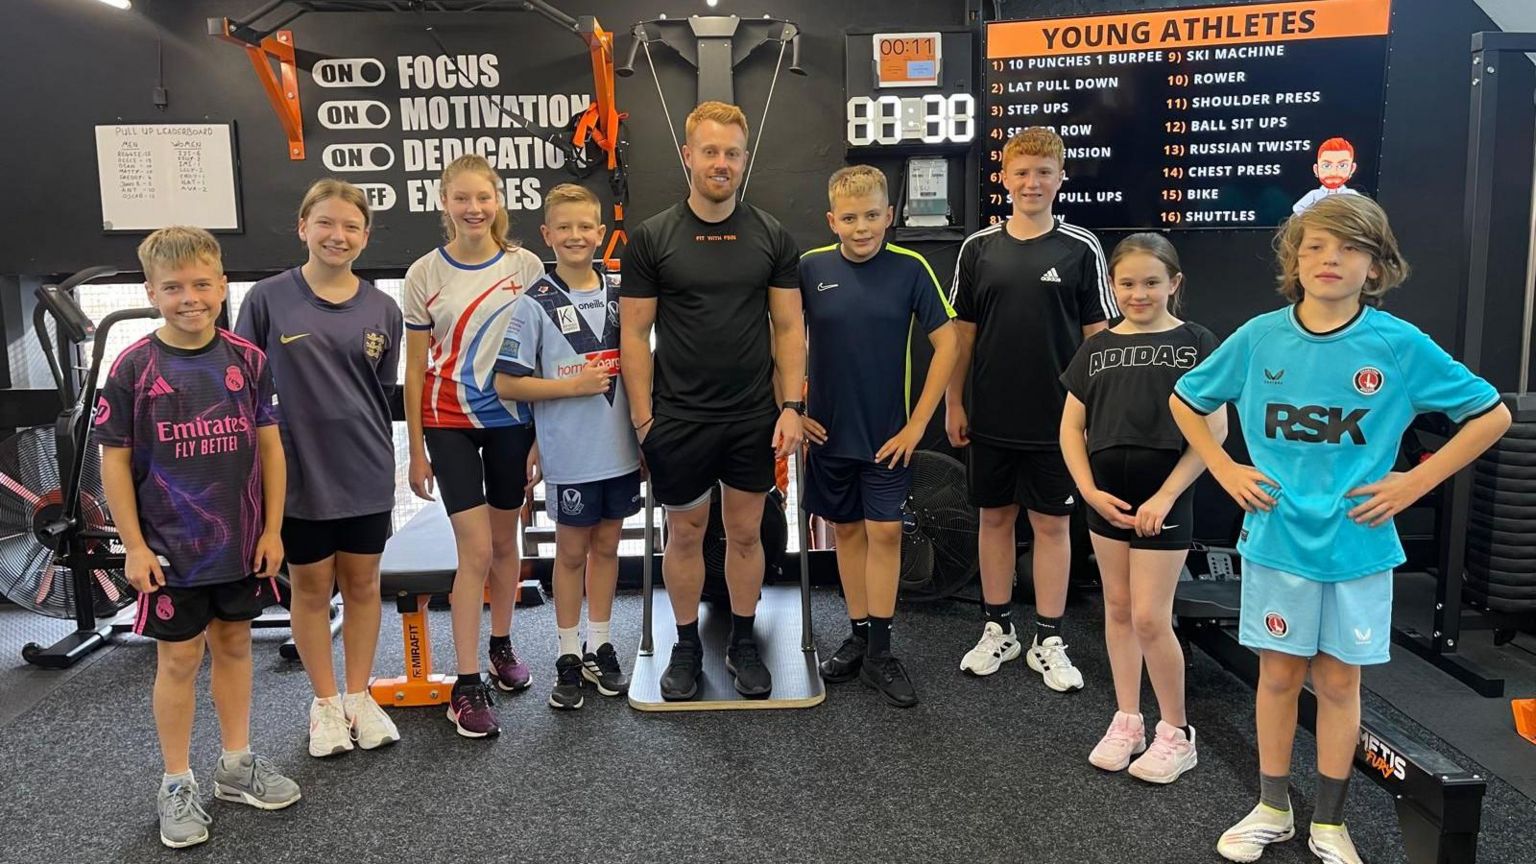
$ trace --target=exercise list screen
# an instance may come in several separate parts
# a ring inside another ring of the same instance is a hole
[[[1053,128],[1065,141],[1067,165],[1055,213],[1074,223],[1101,229],[1268,229],[1330,194],[1376,193],[1390,22],[1390,0],[1310,0],[992,23],[986,27],[983,223],[1006,219],[1012,207],[1001,183],[1003,145],[1015,132],[1032,125]]]

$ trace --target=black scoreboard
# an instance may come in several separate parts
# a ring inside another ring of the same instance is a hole
[[[981,195],[983,224],[1006,219],[1012,208],[1000,183],[1002,146],[1011,135],[1028,126],[1049,126],[1061,135],[1066,146],[1065,176],[1055,212],[1075,224],[1098,229],[1214,229],[1270,228],[1328,194],[1375,194],[1379,163],[1391,0],[1294,0],[1286,2],[993,23],[987,25],[983,121],[985,153]]]

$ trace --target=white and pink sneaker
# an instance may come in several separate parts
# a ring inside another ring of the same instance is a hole
[[[1120,771],[1126,768],[1132,757],[1147,750],[1143,715],[1117,711],[1108,730],[1089,755],[1089,760],[1092,765],[1106,771]]]
[[[1190,727],[1189,737],[1179,728],[1160,720],[1157,725],[1153,743],[1142,756],[1129,765],[1129,774],[1148,783],[1170,784],[1183,774],[1196,766],[1198,762],[1194,739],[1194,727]]]

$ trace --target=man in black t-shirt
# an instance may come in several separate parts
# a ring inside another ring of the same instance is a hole
[[[664,700],[693,698],[703,665],[697,612],[704,579],[702,540],[708,521],[710,493],[719,484],[727,542],[726,569],[733,624],[726,662],[741,695],[762,699],[771,691],[771,678],[753,639],[753,622],[764,571],[760,532],[764,496],[775,483],[774,461],[799,447],[803,402],[774,403],[775,372],[785,394],[798,398],[803,389],[805,350],[796,243],[774,217],[736,199],[747,160],[747,121],[737,106],[705,101],[688,116],[683,157],[692,187],[688,199],[650,218],[632,233],[624,256],[621,295],[621,375],[656,499],[667,509],[669,532],[662,566],[679,636],[660,686]],[[649,340],[653,324],[658,334],[654,360]]]
[[[1091,231],[1055,220],[1051,204],[1064,179],[1062,140],[1048,128],[1032,127],[1012,137],[1003,150],[1003,184],[1013,203],[1010,218],[967,237],[960,250],[951,294],[960,341],[958,363],[946,395],[946,431],[953,446],[966,448],[970,499],[980,510],[979,553],[986,619],[981,640],[961,661],[962,671],[988,676],[1024,650],[1011,622],[1011,599],[1015,560],[1015,525],[1020,506],[1027,510],[1034,537],[1032,547],[1037,626],[1026,660],[1051,689],[1063,692],[1082,688],[1082,676],[1067,657],[1061,631],[1070,562],[1069,517],[1075,504],[1075,490],[1059,449],[1059,428],[1065,393],[1059,378],[1083,340],[1106,326],[1117,313],[1101,247]],[[971,392],[969,412],[961,400],[968,378]]]

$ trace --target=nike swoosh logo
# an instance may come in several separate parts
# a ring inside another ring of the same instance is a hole
[[[1166,523],[1162,526],[1164,530],[1165,529],[1177,528],[1180,527],[1178,524],[1172,524]]]
[[[838,287],[840,283],[835,283],[827,284],[818,282],[817,287],[818,291],[824,291]]]
[[[280,336],[280,342],[285,345],[309,335],[309,333],[302,333],[293,336],[283,335]]]

